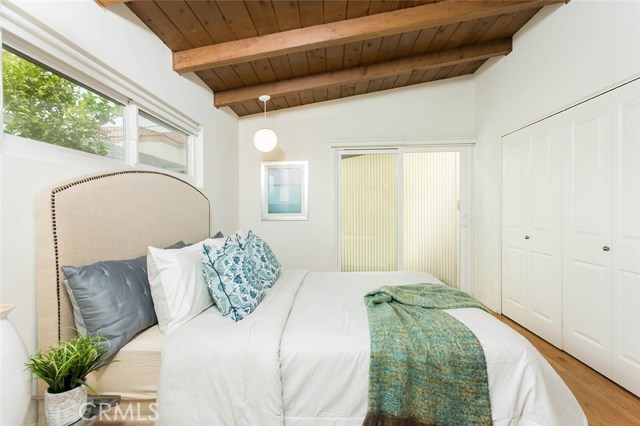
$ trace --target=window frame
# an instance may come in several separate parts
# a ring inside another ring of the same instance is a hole
[[[79,151],[38,141],[36,145],[30,143],[30,153],[18,146],[9,147],[12,153],[21,157],[43,160],[49,159],[52,152],[59,152],[60,157],[73,151],[82,154],[79,158],[96,157],[111,163],[115,167],[127,166],[133,168],[158,171],[180,178],[200,188],[204,187],[203,164],[203,126],[167,102],[159,98],[96,58],[90,53],[67,40],[59,37],[56,33],[33,18],[19,14],[8,2],[0,15],[0,41],[3,46],[47,68],[69,80],[114,101],[124,105],[123,123],[124,137],[123,145],[124,159],[120,160]],[[161,168],[138,163],[137,113],[139,108],[149,115],[187,134],[187,173],[177,173]],[[3,139],[12,145],[18,144],[28,139],[5,133],[3,128]],[[39,149],[37,144],[47,145],[47,148]],[[0,85],[0,96],[3,91]]]

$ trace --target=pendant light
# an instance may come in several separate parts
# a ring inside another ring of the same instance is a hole
[[[266,127],[266,102],[270,100],[270,95],[260,95],[259,100],[263,102],[264,108],[264,113],[265,127],[260,129],[255,133],[254,138],[254,144],[257,149],[262,152],[268,152],[272,151],[275,147],[277,143],[277,136],[275,132],[271,129]]]

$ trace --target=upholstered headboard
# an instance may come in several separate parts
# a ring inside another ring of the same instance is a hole
[[[121,171],[111,173],[81,177],[44,189],[36,197],[36,263],[38,347],[43,349],[55,342],[73,337],[75,333],[72,309],[59,268],[64,265],[80,266],[103,260],[118,260],[134,258],[146,254],[148,246],[164,247],[181,240],[188,242],[200,241],[210,235],[210,202],[199,190],[178,178],[160,173],[144,171]]]

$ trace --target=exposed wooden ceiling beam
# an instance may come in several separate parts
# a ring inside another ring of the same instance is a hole
[[[97,4],[104,8],[106,8],[112,5],[116,4],[120,4],[125,3],[130,0],[94,0]]]
[[[505,14],[509,14],[554,3],[559,3],[565,0],[460,1],[451,0],[352,19],[297,29],[175,52],[173,54],[173,66],[175,71],[182,73],[220,67],[308,50],[338,45],[421,29],[438,27],[449,24]]]
[[[422,55],[388,61],[370,65],[330,72],[277,82],[217,92],[214,95],[214,103],[216,107],[229,106],[235,104],[257,99],[260,95],[269,94],[272,98],[291,94],[311,89],[317,89],[375,79],[422,69],[431,69],[486,59],[507,54],[512,51],[512,42],[511,37],[479,44]]]

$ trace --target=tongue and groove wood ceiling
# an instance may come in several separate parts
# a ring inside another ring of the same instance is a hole
[[[213,90],[215,107],[229,106],[239,117],[262,112],[262,103],[256,98],[267,93],[272,99],[267,104],[267,110],[281,109],[472,74],[489,58],[508,54],[512,48],[512,36],[545,5],[565,2],[561,0],[456,1],[452,0],[312,0],[148,1],[96,0],[104,6],[122,2],[173,51],[173,68],[179,73],[194,72]]]

